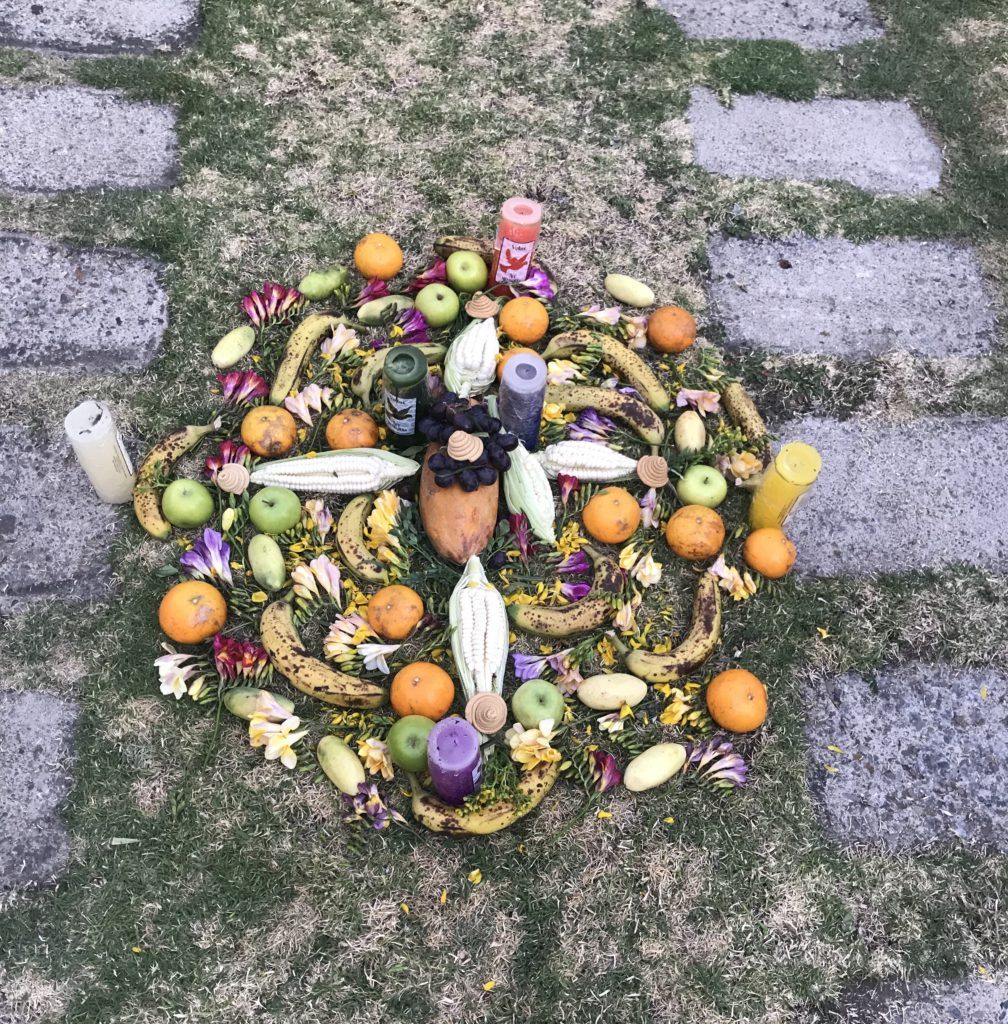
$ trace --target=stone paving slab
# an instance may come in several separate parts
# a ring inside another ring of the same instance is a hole
[[[69,792],[77,709],[72,701],[44,692],[0,692],[0,717],[4,723],[0,738],[0,888],[51,881],[64,870],[68,856],[68,841],[59,810]]]
[[[199,0],[0,0],[0,45],[43,48],[82,53],[136,53],[176,49],[192,41],[198,32]]]
[[[988,351],[996,339],[995,316],[977,257],[971,248],[943,242],[886,240],[859,245],[839,238],[738,239],[720,236],[710,241],[710,301],[726,329],[726,346],[791,354],[809,353],[854,358],[872,357],[896,350],[931,358],[977,356]]]
[[[1008,757],[1008,674],[992,670],[967,670],[913,663],[883,670],[873,682],[851,673],[809,684],[805,697],[810,783],[818,813],[828,836],[842,844],[870,844],[892,849],[912,849],[934,842],[957,842],[1008,850],[1008,790],[1001,780]]]
[[[659,0],[661,6],[671,14],[687,36],[702,39],[776,39],[789,41],[810,49],[832,49],[852,45],[881,36],[884,32],[866,0]]]
[[[803,439],[821,452],[824,465],[817,481],[785,527],[798,548],[797,570],[804,575],[824,576],[928,569],[959,562],[1000,570],[1008,569],[1008,515],[1005,511],[1005,487],[996,465],[1001,452],[1008,451],[1008,419],[963,417],[923,418],[904,424],[882,424],[860,420],[841,421],[812,417],[774,426],[774,431],[783,441]]]
[[[1006,1024],[1008,1020],[1008,983],[976,978],[961,982],[903,984],[896,986],[884,986],[873,992],[852,997],[840,1010],[827,1013],[813,1013],[803,1018],[810,1024],[944,1024]]]
[[[108,550],[126,517],[120,509],[100,502],[68,446],[40,445],[25,428],[3,424],[0,428],[0,478],[10,483],[0,490],[0,614],[16,611],[28,601],[53,597],[68,600],[84,600],[106,596],[110,588]]]
[[[171,107],[128,100],[116,93],[75,86],[0,88],[0,188],[9,190],[60,191],[74,189],[167,187],[174,181],[177,171],[175,112]]]
[[[807,181],[844,180],[873,193],[920,193],[939,187],[942,169],[942,154],[911,107],[906,102],[833,99],[792,102],[760,95],[736,95],[730,108],[722,105],[711,90],[699,86],[692,89],[688,117],[693,129],[695,162],[706,170],[730,176]]]
[[[0,369],[31,367],[39,369],[128,372],[145,368],[160,354],[168,317],[167,297],[160,283],[161,266],[154,261],[128,253],[105,250],[81,250],[17,234],[0,232],[0,277],[5,287],[4,303],[0,304]]]

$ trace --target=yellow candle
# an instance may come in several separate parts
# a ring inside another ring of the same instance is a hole
[[[135,476],[131,461],[107,405],[96,401],[86,401],[74,408],[65,418],[65,431],[76,456],[100,499],[109,504],[125,503],[131,499]]]
[[[801,442],[793,442],[783,446],[764,474],[763,478],[753,497],[749,516],[751,528],[781,527],[794,509],[799,499],[814,483],[821,468],[821,457],[814,447]]]

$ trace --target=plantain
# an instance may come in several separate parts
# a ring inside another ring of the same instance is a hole
[[[494,254],[494,244],[492,240],[459,235],[443,235],[436,239],[433,246],[435,253],[441,258],[446,260],[453,252],[466,251],[479,254],[488,265],[492,263]]]
[[[708,659],[715,649],[720,638],[721,626],[721,597],[717,579],[708,572],[704,572],[699,581],[694,600],[691,626],[686,636],[675,650],[661,654],[638,650],[630,650],[625,653],[624,662],[626,669],[635,676],[652,683],[670,683],[683,680],[694,672]]]
[[[589,330],[580,330],[558,334],[553,337],[542,354],[543,359],[562,358],[577,350],[582,350],[596,344],[600,349],[602,361],[613,369],[619,377],[638,391],[655,412],[667,413],[671,404],[671,396],[645,361],[625,344],[614,337]]]
[[[274,667],[299,691],[327,703],[343,707],[372,708],[382,705],[387,699],[386,691],[375,684],[337,671],[310,655],[304,648],[294,623],[292,606],[285,601],[276,601],[266,607],[262,615],[260,625],[261,640]]]
[[[517,786],[519,796],[511,800],[502,800],[484,809],[463,814],[462,809],[451,805],[424,790],[415,776],[410,776],[412,792],[412,810],[415,818],[430,830],[456,836],[492,834],[510,826],[536,808],[553,787],[559,775],[559,761],[539,764],[527,772],[521,773]]]
[[[742,430],[750,441],[760,440],[768,437],[768,430],[755,404],[742,385],[736,381],[726,387],[721,396],[722,401],[732,423],[737,427]]]
[[[663,421],[649,406],[637,399],[611,388],[576,385],[550,385],[547,390],[545,401],[563,406],[567,410],[576,412],[588,409],[593,409],[634,429],[645,442],[651,445],[661,445],[665,431]]]
[[[392,348],[386,348],[378,351],[369,357],[361,367],[356,371],[350,388],[358,398],[365,402],[370,402],[371,392],[383,369],[385,359]],[[442,362],[447,350],[447,346],[436,344],[422,344],[415,346],[427,356],[428,364],[434,365]]]
[[[296,385],[305,365],[324,336],[339,324],[348,324],[352,322],[343,317],[338,317],[328,314],[311,314],[304,318],[288,339],[284,357],[276,373],[269,397],[272,404],[279,406]]]
[[[361,494],[352,499],[341,514],[336,527],[336,539],[344,564],[357,578],[369,583],[388,584],[387,572],[384,566],[370,551],[366,545],[364,535],[367,519],[373,503],[372,494]]]
[[[221,422],[219,418],[208,424],[200,426],[191,425],[176,430],[157,443],[148,453],[139,467],[133,491],[133,501],[135,514],[141,526],[153,537],[165,541],[171,534],[172,526],[161,514],[159,497],[155,485],[158,475],[165,476],[178,459],[191,450],[205,437],[220,429]]]
[[[611,622],[615,614],[614,597],[623,591],[626,579],[616,560],[586,547],[585,551],[591,555],[595,562],[592,589],[583,599],[568,605],[555,607],[538,605],[516,604],[509,605],[507,610],[513,625],[525,632],[545,637],[564,638],[597,629]]]

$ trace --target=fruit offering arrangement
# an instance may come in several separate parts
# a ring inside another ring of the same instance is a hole
[[[796,550],[780,528],[748,528],[749,501],[771,465],[770,439],[757,410],[683,308],[656,304],[650,287],[618,273],[604,279],[612,305],[565,306],[550,271],[535,262],[522,282],[488,283],[493,243],[457,236],[439,238],[429,265],[408,277],[395,239],[374,233],[359,240],[353,265],[309,272],[295,288],[268,282],[239,303],[246,319],[213,347],[215,417],[204,425],[182,427],[153,447],[138,471],[135,512],[147,533],[174,546],[158,574],[171,583],[158,608],[165,653],[155,659],[162,693],[247,720],[250,745],[287,768],[328,778],[346,807],[346,820],[381,828],[406,820],[405,791],[416,822],[455,835],[494,833],[529,813],[563,776],[596,799],[617,786],[638,793],[674,782],[729,790],[746,783],[745,752],[767,713],[767,688],[741,665],[704,672],[721,636],[722,613],[790,571]],[[504,425],[507,363],[520,358],[545,369],[544,392],[530,422]],[[395,363],[422,370],[401,392],[391,392]]]

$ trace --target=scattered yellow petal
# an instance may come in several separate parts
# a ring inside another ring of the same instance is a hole
[[[480,884],[482,880],[482,876],[481,869],[476,868],[467,875],[468,881],[474,885]]]
[[[674,816],[668,816],[663,819],[664,823],[671,825],[675,823],[675,819]]]
[[[131,952],[135,954],[139,954],[143,951],[142,950],[140,946],[132,946],[131,948]]]
[[[988,697],[988,688],[985,686],[980,689],[980,696],[982,700],[986,700]]]
[[[978,966],[978,973],[981,975],[986,975],[988,972],[986,968],[985,967],[981,965],[982,966]]]
[[[440,895],[440,904],[444,906],[447,902],[448,895],[447,890],[443,888]]]
[[[493,990],[496,986],[496,981],[492,980],[489,980],[483,983],[483,991],[489,992]]]
[[[254,603],[265,603],[269,598],[265,592],[257,591],[251,595],[251,601]]]
[[[825,771],[835,774],[839,772],[838,768],[832,765],[824,764]]]
[[[612,815],[610,812],[603,810],[598,810],[596,816],[599,819],[608,819],[612,817]]]
[[[400,904],[401,911],[405,914],[409,914],[410,910],[409,905],[405,902]]]
[[[828,745],[826,749],[833,753],[842,754],[843,750],[839,746],[833,745]]]
[[[827,629],[822,627],[817,627],[817,631],[822,639],[826,639],[831,635]]]

